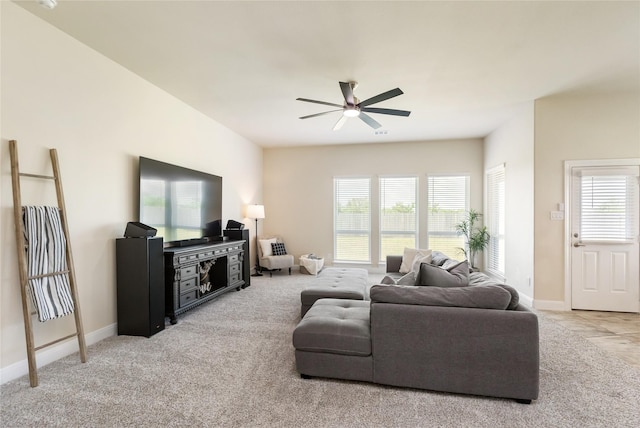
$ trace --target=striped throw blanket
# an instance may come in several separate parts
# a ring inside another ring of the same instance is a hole
[[[63,272],[67,270],[66,257],[66,241],[63,231],[58,207],[30,206],[25,206],[24,213],[25,237],[27,241],[27,262],[30,294],[38,315],[39,321],[43,322],[73,313],[74,305],[71,293],[68,273],[48,275],[57,272]]]

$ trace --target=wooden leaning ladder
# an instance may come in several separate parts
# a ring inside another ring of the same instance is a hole
[[[14,139],[9,141],[13,195],[14,215],[19,271],[20,285],[27,351],[30,384],[33,388],[38,385],[38,378],[35,352],[74,337],[78,339],[80,358],[82,363],[86,362],[87,358],[86,346],[77,291],[75,272],[69,236],[69,231],[58,160],[56,149],[50,149],[50,154],[54,176],[20,173],[17,150],[17,143]],[[60,212],[62,230],[66,241],[66,254],[67,270],[30,277],[28,271],[26,252],[25,227],[24,227],[20,185],[20,177],[27,177],[50,180],[54,180],[57,194],[58,208]],[[33,330],[31,317],[34,313],[29,310],[28,301],[29,297],[28,292],[29,280],[46,276],[52,276],[61,274],[68,274],[71,294],[74,305],[74,313],[76,329],[75,333],[69,335],[37,347],[34,345]]]

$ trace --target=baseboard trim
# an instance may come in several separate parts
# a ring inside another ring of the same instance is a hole
[[[76,339],[71,339],[36,353],[36,364],[39,369],[55,361],[72,354],[78,352],[78,344]],[[29,374],[27,358],[23,360],[19,361],[1,369],[0,370],[0,385]],[[117,323],[108,326],[85,335],[85,341],[88,346],[110,337],[117,335]],[[88,358],[92,358],[89,353]]]
[[[541,310],[562,311],[566,310],[564,301],[557,301],[539,300],[535,299],[534,302],[534,308]]]

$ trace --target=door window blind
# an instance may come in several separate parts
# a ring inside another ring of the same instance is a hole
[[[428,236],[428,245],[430,249],[440,251],[452,258],[461,258],[461,248],[464,248],[464,238],[456,234],[455,225],[464,220],[466,212],[469,208],[469,175],[429,175],[428,180],[428,216],[427,220]]]
[[[396,254],[403,254],[404,248],[417,248],[417,221],[418,217],[417,202],[417,177],[381,177],[379,181],[380,203],[380,262],[385,261],[387,255]]]
[[[335,261],[352,262],[370,262],[370,241],[371,223],[370,178],[334,178],[334,239]]]
[[[577,213],[578,219],[579,235],[580,241],[607,242],[613,243],[634,241],[638,238],[639,228],[638,210],[639,188],[638,180],[639,170],[637,166],[631,167],[607,168],[577,168],[574,172],[574,193],[579,209]]]

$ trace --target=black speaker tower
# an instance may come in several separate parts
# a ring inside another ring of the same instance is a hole
[[[162,237],[120,238],[116,240],[117,292],[117,307],[118,335],[144,336],[149,337],[164,329],[165,321],[164,249]]]

